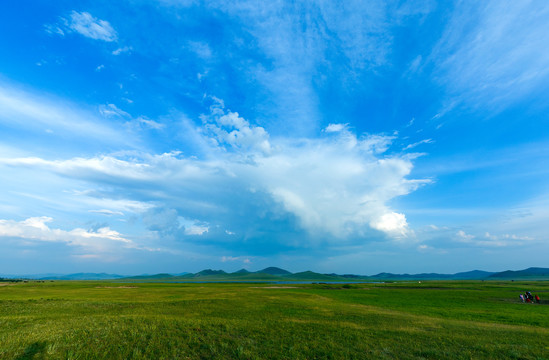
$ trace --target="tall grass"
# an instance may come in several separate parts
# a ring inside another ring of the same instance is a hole
[[[526,290],[537,291],[543,299],[549,296],[549,283],[438,282],[393,284],[313,285],[296,285],[292,288],[274,288],[270,285],[252,284],[123,284],[103,282],[56,282],[20,284],[0,287],[0,359],[209,359],[216,358],[239,359],[404,359],[408,358],[453,359],[505,358],[514,359],[549,359],[549,306],[518,303],[518,294]]]

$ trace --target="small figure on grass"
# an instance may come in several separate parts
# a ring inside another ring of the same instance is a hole
[[[539,295],[536,294],[535,297],[536,303],[538,303],[538,305],[541,301]]]
[[[523,294],[520,294],[519,297],[522,303],[526,302],[525,301],[525,298]]]

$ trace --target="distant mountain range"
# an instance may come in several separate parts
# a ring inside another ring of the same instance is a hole
[[[542,268],[532,267],[527,269],[516,271],[489,272],[477,270],[452,274],[427,273],[415,274],[404,274],[380,273],[372,276],[348,274],[324,274],[308,271],[293,273],[277,267],[270,267],[254,272],[243,269],[230,273],[220,270],[206,269],[196,273],[188,273],[170,274],[166,273],[154,274],[146,274],[134,276],[125,276],[116,274],[98,273],[79,273],[66,275],[52,274],[35,275],[22,277],[14,276],[0,275],[0,278],[22,278],[42,280],[103,280],[172,282],[179,281],[305,281],[328,282],[332,281],[343,282],[366,281],[431,280],[549,280],[549,268]]]

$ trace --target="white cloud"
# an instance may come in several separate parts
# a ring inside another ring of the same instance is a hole
[[[429,144],[435,142],[431,139],[425,139],[420,141],[419,141],[415,143],[410,144],[403,148],[404,151],[414,148],[422,144]]]
[[[127,199],[121,199],[115,193],[116,199],[105,197],[109,194],[93,191],[87,191],[81,192],[77,191],[68,192],[74,197],[76,202],[85,208],[92,208],[91,212],[101,213],[106,215],[141,214],[155,207],[151,203]],[[93,210],[93,208],[100,208],[100,210]]]
[[[497,235],[491,234],[488,232],[485,233],[485,238],[497,241],[497,240],[504,241],[509,243],[513,243],[527,241],[531,241],[536,240],[532,237],[528,236],[519,236],[515,234],[505,234]]]
[[[46,24],[45,26],[44,24],[45,31],[49,34],[55,35],[53,34],[55,34],[63,36],[66,34],[64,32],[59,26],[50,24]]]
[[[326,232],[341,239],[369,227],[385,232],[392,236],[396,235],[401,236],[406,234],[406,222],[405,217],[390,210],[386,204],[392,198],[406,194],[416,189],[421,183],[405,179],[412,167],[411,161],[396,157],[377,158],[379,146],[387,141],[385,137],[358,139],[350,133],[337,133],[337,135],[323,139],[276,143],[277,152],[267,157],[256,159],[257,164],[256,173],[248,175],[258,180],[286,210],[297,216],[302,227],[311,233]]]
[[[70,20],[67,21],[68,28],[84,36],[92,39],[105,41],[108,42],[112,42],[117,40],[117,34],[109,22],[95,18],[89,12],[79,12],[73,11],[70,16]]]
[[[370,225],[374,228],[392,235],[397,236],[406,237],[409,231],[408,226],[405,215],[403,214],[392,212],[388,212],[370,222]]]
[[[464,232],[466,231],[460,230],[459,230],[456,235],[457,235],[460,240],[460,241],[467,242],[471,242],[475,237],[474,235],[468,234]]]
[[[133,50],[131,46],[125,46],[123,47],[117,48],[116,50],[112,51],[112,54],[116,56],[122,54],[122,53],[131,52]]]
[[[248,152],[251,151],[259,151],[268,154],[271,150],[268,133],[262,127],[250,125],[244,118],[240,117],[238,113],[229,111],[225,111],[223,101],[213,97],[214,103],[210,108],[211,114],[207,116],[202,116],[202,119],[205,124],[205,129],[215,136],[219,144],[224,144],[235,150]]]
[[[421,252],[425,252],[433,249],[433,248],[427,245],[423,244],[422,244],[417,247],[417,250]]]
[[[381,154],[387,151],[392,142],[397,136],[375,135],[370,135],[360,140],[360,145],[364,150],[373,152],[375,154]]]
[[[221,258],[221,262],[234,262],[236,261],[241,262],[245,264],[251,264],[251,262],[250,258],[242,256],[235,257],[233,256],[222,256]]]
[[[348,124],[334,124],[330,123],[325,129],[324,131],[329,133],[330,132],[339,132],[344,130],[347,128]]]
[[[325,133],[325,137],[314,139],[269,139],[269,134],[263,129],[253,125],[235,113],[225,110],[219,100],[212,109],[212,114],[203,117],[205,123],[203,129],[195,129],[196,136],[210,144],[204,158],[184,157],[178,152],[155,155],[144,154],[110,155],[88,158],[76,158],[65,160],[47,160],[35,157],[6,158],[0,159],[0,164],[51,171],[64,176],[117,187],[124,194],[140,197],[139,204],[166,202],[179,209],[182,216],[198,219],[183,226],[187,235],[203,235],[211,231],[212,222],[221,221],[215,215],[231,213],[236,195],[240,206],[253,208],[258,195],[267,196],[279,209],[265,209],[276,212],[282,210],[296,218],[298,227],[308,233],[336,239],[345,239],[352,235],[361,236],[378,230],[390,237],[404,239],[411,234],[404,214],[395,211],[387,205],[390,200],[409,193],[428,181],[406,179],[413,167],[411,160],[403,155],[384,156],[383,152],[391,143],[394,136],[372,135],[359,138],[348,130]],[[242,224],[221,223],[213,224],[223,229],[231,228],[240,231],[247,226],[243,218]],[[123,208],[102,202],[92,207],[114,211],[127,211]],[[233,132],[239,133],[228,137]]]
[[[118,232],[107,227],[103,227],[94,231],[78,228],[68,231],[50,228],[47,224],[53,221],[52,217],[33,217],[22,221],[6,220],[0,220],[0,237],[18,238],[28,243],[29,241],[50,242],[57,242],[66,243],[67,245],[81,247],[90,251],[101,252],[116,248],[121,243],[126,247],[133,247],[133,243]]]
[[[89,210],[89,212],[94,213],[102,214],[107,216],[111,216],[115,215],[124,216],[124,213],[120,211],[114,211],[106,209],[101,209],[99,210]]]
[[[128,122],[127,125],[134,128],[143,129],[149,129],[160,130],[165,128],[165,125],[156,121],[149,119],[145,117],[140,117],[136,119]]]
[[[118,118],[129,119],[125,124],[130,128],[145,129],[151,129],[160,130],[166,127],[165,125],[156,121],[149,119],[146,117],[141,116],[135,119],[132,118],[131,114],[121,109],[114,104],[108,104],[99,106],[99,111],[101,115],[107,118]]]
[[[127,243],[131,243],[131,241],[126,239],[121,236],[121,234],[114,230],[112,230],[108,227],[104,227],[99,229],[95,232],[91,232],[87,230],[83,229],[75,229],[68,232],[72,235],[79,236],[83,238],[90,239],[106,239],[114,241],[119,241]]]
[[[458,241],[470,244],[474,246],[481,247],[506,247],[513,246],[522,245],[527,242],[535,241],[535,239],[531,237],[527,236],[518,236],[515,234],[508,234],[494,235],[489,232],[485,232],[482,236],[477,236],[465,233],[463,230],[457,231]]]
[[[183,227],[185,235],[196,235],[200,236],[205,234],[209,232],[210,227],[203,222],[196,220],[192,220],[182,217],[178,217],[177,219],[179,227]]]
[[[99,111],[103,116],[108,117],[121,117],[128,118],[132,116],[128,113],[118,108],[116,105],[112,104],[106,104],[108,105],[103,105],[99,106]]]
[[[75,158],[68,160],[58,161],[45,160],[37,157],[15,158],[10,159],[0,158],[0,164],[15,166],[50,170],[66,176],[97,181],[109,177],[128,180],[153,181],[169,180],[198,179],[208,175],[208,165],[188,159],[182,159],[178,158],[179,153],[175,152],[158,155],[145,155],[143,159],[139,160],[135,157],[128,160],[118,158],[114,156],[104,156],[93,158]]]
[[[130,138],[121,137],[119,132],[111,126],[103,122],[96,116],[78,108],[73,104],[61,100],[54,97],[22,91],[17,87],[0,82],[0,107],[2,111],[0,115],[0,122],[12,127],[18,127],[27,130],[42,131],[49,130],[55,134],[79,138],[87,138],[102,142],[117,142],[128,146]],[[108,107],[104,108],[108,111]]]
[[[203,235],[203,234],[208,232],[209,231],[209,227],[208,226],[192,225],[190,226],[185,228],[185,234],[188,235]]]

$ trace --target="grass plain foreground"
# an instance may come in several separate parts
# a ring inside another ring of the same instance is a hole
[[[438,281],[377,284],[302,284],[296,285],[237,283],[126,283],[87,281],[57,281],[0,284],[0,359],[330,359],[549,359],[549,282],[479,282]],[[540,295],[543,304],[520,304],[518,295],[528,290]]]

